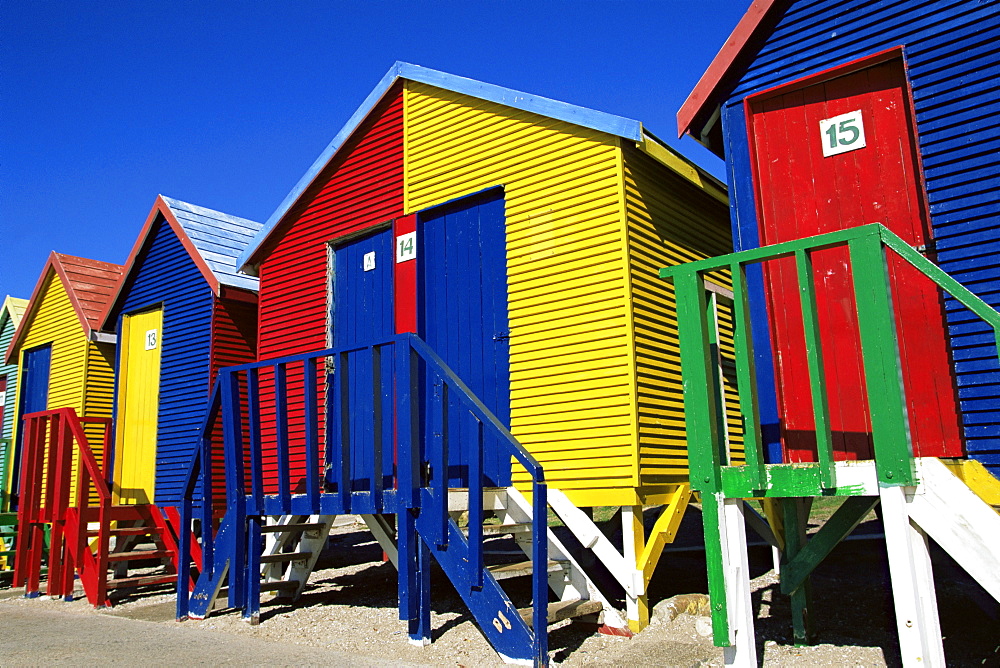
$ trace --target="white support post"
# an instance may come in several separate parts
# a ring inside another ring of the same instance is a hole
[[[757,659],[753,609],[751,599],[744,507],[742,499],[725,499],[720,510],[720,517],[724,525],[721,532],[723,537],[724,571],[730,633],[733,644],[723,649],[725,665],[743,668],[757,668]]]
[[[910,521],[906,487],[881,487],[880,493],[895,612],[903,665],[910,666],[945,667],[945,662],[932,569],[926,536],[923,531]]]

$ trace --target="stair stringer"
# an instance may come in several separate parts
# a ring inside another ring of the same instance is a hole
[[[482,588],[473,588],[468,541],[454,520],[448,518],[448,541],[446,547],[439,546],[433,538],[439,530],[435,525],[436,520],[431,517],[432,513],[422,512],[416,519],[417,533],[453,584],[491,645],[507,663],[529,665],[533,664],[533,633],[521,617],[518,610],[487,568],[482,569]]]
[[[615,608],[552,530],[548,527],[547,531],[549,558],[568,562],[569,581],[567,582],[561,571],[549,574],[549,585],[562,601],[578,599],[599,601],[603,607],[603,624],[608,627],[623,630],[628,630],[628,623],[624,614]],[[507,511],[513,520],[530,524],[533,516],[531,503],[513,486],[507,489]],[[548,492],[550,501],[560,493],[557,489],[549,488]],[[592,531],[603,536],[595,524]]]
[[[1000,516],[959,478],[952,474],[942,462],[935,458],[917,458],[915,461],[920,484],[913,488],[907,488],[906,498],[909,518],[937,542],[971,576],[1000,603]]]
[[[308,558],[290,562],[287,572],[281,574],[281,563],[261,564],[262,582],[271,582],[281,580],[299,582],[298,586],[293,590],[286,592],[279,590],[276,597],[285,600],[297,601],[304,589],[325,544],[331,527],[337,515],[285,515],[279,517],[276,524],[292,524],[303,522],[322,524],[320,527],[299,532],[293,531],[269,534],[266,539],[263,555],[271,555],[280,553],[296,535],[301,534],[298,540],[297,551],[311,553]]]
[[[203,568],[200,574],[189,599],[189,607],[188,618],[202,620],[210,613],[230,568],[233,552],[233,542],[230,513],[226,513],[222,520],[218,531],[213,541],[212,569]]]

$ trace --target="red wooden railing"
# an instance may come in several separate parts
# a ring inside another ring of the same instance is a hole
[[[110,532],[109,510],[111,505],[111,496],[105,468],[110,457],[112,419],[79,417],[71,407],[26,414],[23,425],[24,431],[18,524],[17,553],[15,563],[14,586],[24,586],[28,597],[38,597],[42,562],[48,560],[47,595],[72,597],[75,572],[80,569],[81,579],[96,580],[94,589],[87,587],[88,597],[94,605],[107,605],[106,578],[97,575],[107,573]],[[87,423],[103,426],[102,465],[97,462],[84,428]],[[90,510],[92,499],[96,501],[97,544],[95,554],[90,558],[87,527],[80,519],[95,516]],[[44,536],[46,523],[51,526],[50,544],[46,555]],[[71,503],[74,462],[76,470],[75,503]]]

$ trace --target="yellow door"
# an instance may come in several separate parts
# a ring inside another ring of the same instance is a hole
[[[114,468],[114,502],[126,505],[152,503],[154,498],[157,445],[157,424],[161,350],[162,308],[123,317],[120,345],[118,406]]]

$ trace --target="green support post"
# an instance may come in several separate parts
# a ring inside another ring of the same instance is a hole
[[[744,430],[743,436],[747,483],[755,489],[762,489],[767,485],[761,445],[759,410],[757,399],[757,383],[754,352],[750,324],[749,309],[746,286],[746,271],[743,265],[737,262],[730,265],[733,289],[734,351],[740,407]]]
[[[782,555],[782,575],[786,565],[792,563],[806,544],[806,530],[812,497],[782,499],[785,550]],[[793,641],[796,647],[812,643],[812,633],[809,610],[811,603],[811,585],[807,576],[801,584],[790,595],[793,629]]]
[[[848,241],[862,350],[863,364],[874,443],[876,468],[879,481],[889,485],[915,485],[916,481],[899,356],[894,313],[886,258],[881,236],[876,228],[866,234]]]

